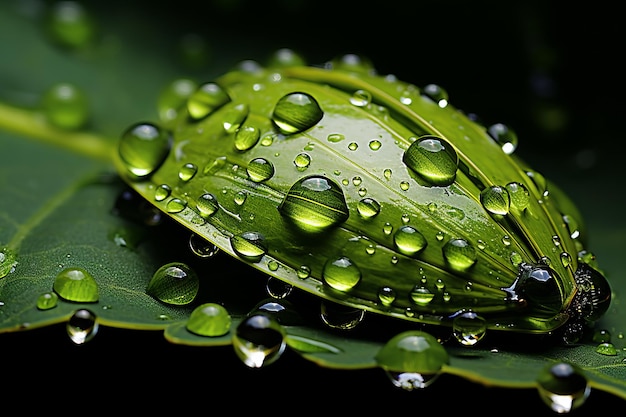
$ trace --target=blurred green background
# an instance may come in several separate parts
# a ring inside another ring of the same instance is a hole
[[[208,80],[242,60],[251,58],[262,63],[275,49],[286,47],[300,53],[311,64],[320,64],[344,53],[355,53],[371,59],[380,74],[390,73],[419,86],[434,82],[447,90],[454,107],[477,114],[487,124],[502,122],[514,128],[520,140],[517,153],[569,193],[587,218],[592,251],[596,240],[609,240],[598,254],[599,263],[610,271],[610,279],[624,279],[620,262],[626,243],[621,174],[625,138],[623,125],[626,67],[622,61],[626,32],[616,6],[599,2],[584,6],[548,1],[394,1],[374,2],[327,0],[238,0],[157,2],[108,0],[82,2],[95,19],[97,42],[104,42],[111,32],[146,46],[146,63],[138,68],[119,65],[117,71],[146,71],[143,89],[154,89],[155,98],[162,86],[157,84],[158,76],[149,74],[154,56],[163,56],[169,68],[155,68],[155,74],[175,74]],[[0,336],[0,351],[5,371],[12,369],[2,383],[34,397],[51,394],[49,406],[71,408],[72,403],[90,402],[93,409],[109,407],[114,411],[126,400],[146,411],[171,406],[179,412],[216,412],[220,406],[231,412],[298,414],[304,410],[355,414],[372,411],[373,406],[387,414],[408,413],[435,415],[470,411],[488,415],[520,411],[553,416],[534,390],[514,390],[481,386],[447,375],[423,392],[401,392],[390,385],[381,370],[341,371],[321,368],[290,353],[264,370],[250,370],[237,360],[231,348],[207,349],[169,345],[161,334],[104,328],[91,343],[74,347],[58,325],[46,329]],[[595,390],[577,415],[623,407],[625,402]],[[54,1],[10,0],[5,4],[25,15],[50,6]],[[126,112],[105,128],[114,134],[140,115],[150,117],[150,109]],[[49,82],[46,70],[25,64],[33,77],[32,89],[36,90]],[[0,87],[4,92],[25,89],[25,85],[10,85],[12,75],[0,72]],[[14,33],[11,39],[5,38],[0,46],[19,42],[22,33]],[[4,53],[4,60],[21,59]],[[133,108],[132,100],[122,105]]]

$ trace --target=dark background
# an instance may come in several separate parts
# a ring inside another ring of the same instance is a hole
[[[551,179],[573,175],[618,183],[623,156],[624,38],[622,16],[616,7],[598,2],[576,7],[571,2],[531,1],[386,1],[370,2],[330,0],[200,1],[180,0],[175,2],[119,1],[93,2],[95,13],[132,15],[139,29],[156,25],[175,36],[189,32],[202,35],[210,42],[210,56],[264,60],[277,48],[288,47],[302,54],[310,64],[321,63],[348,52],[368,57],[381,74],[392,73],[419,86],[435,82],[448,91],[452,105],[477,114],[487,123],[503,122],[514,128],[520,140],[518,153]],[[24,408],[35,407],[46,393],[44,405],[67,412],[125,411],[229,414],[239,411],[253,415],[317,413],[349,413],[431,415],[466,413],[505,415],[511,413],[553,415],[534,391],[488,387],[446,375],[422,392],[404,392],[392,387],[380,369],[343,371],[319,367],[289,352],[265,370],[249,370],[235,356],[231,348],[194,348],[168,344],[159,333],[102,328],[96,338],[82,347],[70,343],[62,325],[0,337],[0,363],[7,377],[0,381],[6,396],[3,402],[25,392],[34,399],[20,402]],[[570,414],[583,415],[623,409],[625,401],[594,390],[583,408]],[[210,69],[211,58],[206,65],[189,71],[198,76]],[[155,45],[167,54],[174,45]],[[580,200],[588,190],[576,189]]]

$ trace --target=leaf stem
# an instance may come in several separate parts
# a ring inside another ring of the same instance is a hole
[[[111,141],[102,136],[87,132],[66,130],[58,128],[49,124],[40,112],[11,106],[4,103],[0,103],[0,127],[28,137],[32,139],[36,139],[65,148],[77,153],[108,162],[112,161],[113,157],[114,148]]]

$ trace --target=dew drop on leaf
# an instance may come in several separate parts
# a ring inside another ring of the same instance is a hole
[[[440,86],[436,84],[429,84],[424,86],[422,90],[422,94],[430,99],[436,103],[441,108],[447,107],[449,98],[447,91]]]
[[[435,294],[431,290],[424,286],[418,284],[411,290],[410,295],[412,301],[416,304],[421,306],[425,306],[433,300]]]
[[[155,201],[162,201],[169,197],[172,191],[170,186],[166,184],[161,184],[155,188],[155,190],[154,197]]]
[[[178,173],[178,176],[180,180],[186,182],[191,180],[196,174],[198,169],[196,165],[192,163],[185,163],[180,169]]]
[[[537,388],[541,399],[555,412],[561,414],[568,413],[584,404],[590,393],[590,387],[587,379],[584,375],[582,370],[575,365],[563,362],[547,366],[543,369],[538,377],[537,384]]]
[[[365,315],[365,310],[332,302],[327,300],[322,300],[320,306],[320,316],[324,324],[333,329],[350,330],[356,328],[359,324],[363,322]]]
[[[84,269],[79,267],[71,267],[63,270],[57,274],[53,285],[53,289],[59,297],[67,301],[80,302],[97,302],[99,298],[99,292],[97,283],[92,275]]]
[[[232,344],[237,355],[242,362],[247,366],[251,368],[260,368],[268,365],[276,361],[282,354],[286,347],[285,337],[286,333],[281,324],[274,318],[263,313],[257,313],[249,316],[242,320],[237,327],[232,339]]]
[[[348,217],[348,208],[341,188],[334,182],[326,177],[314,175],[303,178],[293,184],[279,207],[280,213],[292,221],[303,230],[313,232],[320,232],[345,221]]]
[[[254,263],[259,262],[266,253],[267,251],[267,246],[264,238],[260,233],[254,232],[245,232],[238,235],[232,236],[230,240],[231,246],[234,252],[239,256],[244,259]]]
[[[506,185],[506,189],[509,195],[510,199],[510,206],[511,208],[520,212],[524,211],[528,206],[530,200],[530,196],[527,188],[523,184],[516,182],[511,182]]]
[[[37,298],[36,306],[40,310],[48,310],[57,306],[58,302],[58,295],[53,292],[46,292],[42,294]]]
[[[240,151],[245,151],[250,149],[256,145],[259,140],[260,136],[260,132],[256,127],[252,126],[243,126],[236,131],[234,142],[236,149]]]
[[[81,345],[91,340],[97,334],[99,327],[96,315],[88,309],[80,309],[75,311],[66,324],[66,331],[72,342],[78,345]]]
[[[0,250],[0,279],[6,276],[13,271],[17,264],[16,255],[13,251],[6,247],[2,247]]]
[[[157,269],[150,280],[146,289],[146,293],[156,299],[167,304],[176,305],[186,305],[192,302],[195,298],[199,289],[199,279],[195,271],[185,264],[180,262],[173,262],[164,265]]]
[[[333,289],[341,291],[347,291],[355,287],[361,281],[361,270],[348,258],[344,256],[335,259],[328,260],[324,266],[322,276],[325,283]]]
[[[282,97],[276,104],[273,112],[272,119],[280,131],[285,134],[292,134],[304,131],[312,127],[321,120],[323,116],[323,112],[318,103],[311,95],[301,92],[293,92]]]
[[[58,1],[51,7],[45,21],[46,30],[52,41],[60,46],[71,49],[81,49],[90,45],[95,38],[96,32],[96,28],[90,12],[79,1]]]
[[[215,337],[227,334],[230,330],[232,319],[226,308],[219,304],[209,302],[197,306],[192,312],[186,324],[186,329],[195,334],[202,336]]]
[[[378,352],[375,358],[377,363],[386,373],[394,386],[408,391],[425,388],[434,382],[439,376],[444,365],[449,364],[449,355],[443,346],[439,343],[435,337],[423,331],[417,330],[409,330],[397,334],[388,341]]]
[[[452,184],[456,177],[456,173],[458,166],[458,157],[456,152],[450,144],[444,140],[435,136],[430,135],[426,135],[412,142],[403,155],[403,162],[413,171],[427,181],[438,186],[446,186]]]
[[[444,258],[449,265],[453,268],[460,271],[464,271],[468,269],[476,263],[477,257],[475,249],[470,243],[463,239],[457,238],[459,239],[453,239],[447,242],[442,248]]]
[[[517,135],[513,130],[506,125],[501,123],[497,123],[490,126],[487,130],[488,134],[492,137],[495,142],[500,145],[505,154],[512,154],[516,149],[518,144],[518,140]]]
[[[465,346],[472,346],[479,342],[485,335],[487,330],[487,322],[483,317],[472,311],[464,311],[453,316],[452,323],[452,329],[453,335],[459,343]]]
[[[240,103],[229,108],[224,111],[223,116],[222,125],[225,132],[230,133],[235,133],[240,127],[244,122],[248,116],[249,112],[249,106],[244,103]]]
[[[89,116],[89,107],[86,95],[80,88],[73,84],[69,83],[58,83],[49,88],[42,96],[41,107],[46,118],[49,123],[61,129],[73,130],[77,130],[83,127],[87,123]]]
[[[140,178],[149,176],[157,169],[168,155],[170,147],[170,136],[168,132],[153,124],[149,123],[137,123],[128,128],[123,134],[119,142],[118,152],[122,162],[124,163],[128,171],[133,175]]]
[[[217,84],[212,82],[208,82],[203,84],[194,91],[190,96],[187,102],[187,109],[190,116],[195,119],[200,119],[207,116],[230,101],[231,99],[223,88]]]
[[[397,229],[394,235],[394,243],[397,249],[402,253],[409,256],[413,256],[423,250],[427,245],[426,238],[417,230],[413,226],[404,225]]]
[[[180,78],[173,81],[163,89],[159,95],[157,103],[157,110],[161,121],[166,124],[173,121],[177,118],[180,111],[185,105],[190,96],[195,92],[198,87],[196,82],[187,78]]]
[[[373,217],[379,214],[380,210],[380,203],[372,198],[368,197],[360,200],[357,204],[357,211],[363,218],[368,219]]]
[[[246,169],[248,177],[251,180],[258,183],[266,181],[271,178],[274,174],[274,168],[273,164],[264,158],[256,158],[249,162],[248,166]]]
[[[508,214],[510,206],[510,197],[506,188],[496,185],[483,189],[480,194],[480,200],[484,208],[490,213],[498,215],[504,215]]]
[[[198,198],[196,202],[196,207],[202,217],[209,217],[213,215],[219,208],[217,199],[214,194],[209,193],[205,193]]]

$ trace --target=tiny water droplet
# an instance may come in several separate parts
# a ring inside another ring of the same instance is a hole
[[[157,269],[150,280],[146,289],[146,293],[156,299],[167,304],[176,305],[186,305],[192,302],[195,298],[199,289],[199,279],[196,273],[186,264],[179,262],[172,262],[164,265]]]
[[[339,133],[332,133],[327,136],[327,140],[332,143],[337,143],[342,141],[346,138],[345,137],[343,134]]]
[[[260,368],[268,365],[276,361],[282,354],[286,347],[285,336],[285,332],[281,324],[274,318],[268,315],[262,313],[258,313],[245,318],[237,327],[232,339],[232,344],[237,355],[242,362],[247,366],[251,368]]]
[[[216,303],[208,302],[198,306],[192,311],[186,324],[186,329],[191,332],[200,336],[215,337],[222,336],[228,333],[230,330],[232,319],[226,308],[221,305]]]
[[[456,177],[456,173],[458,166],[458,157],[455,150],[449,143],[442,139],[431,135],[427,135],[421,137],[413,142],[403,154],[403,161],[410,169],[430,183],[439,186],[446,186],[452,184]]]
[[[388,307],[392,305],[392,304],[395,300],[397,295],[394,289],[390,287],[386,286],[379,288],[378,294],[378,298],[381,303],[384,307]]]
[[[307,153],[300,153],[295,157],[294,162],[294,164],[299,171],[303,171],[310,166],[311,158]]]
[[[71,267],[63,270],[57,274],[53,285],[53,289],[59,297],[67,301],[80,302],[97,302],[99,298],[99,294],[97,282],[91,274],[84,269],[79,267]]]
[[[98,333],[99,326],[96,315],[89,310],[85,309],[80,309],[75,311],[66,324],[66,331],[72,342],[78,345],[81,345],[91,340]]]

